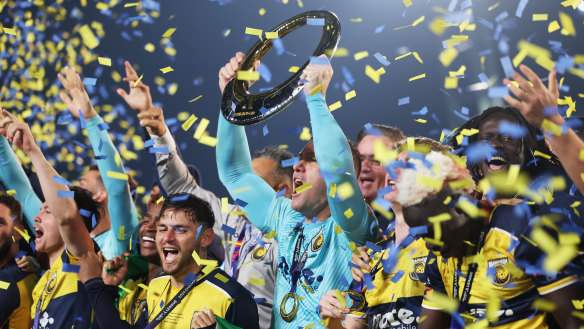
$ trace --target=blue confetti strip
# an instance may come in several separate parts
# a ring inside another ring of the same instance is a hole
[[[515,14],[518,18],[522,18],[523,12],[526,7],[527,4],[529,0],[520,0],[516,11]]]
[[[84,149],[86,149],[86,146],[83,144],[77,141],[73,140],[72,141],[73,143],[78,146]]]
[[[385,66],[389,66],[390,64],[390,63],[381,53],[377,52],[374,55],[374,56],[381,64]]]
[[[144,19],[148,18],[148,15],[144,14],[144,15],[137,16],[128,18],[128,21],[132,22],[133,21]]]
[[[78,110],[79,117],[81,128],[82,129],[86,129],[86,125],[85,118],[81,109]]]
[[[236,231],[235,228],[233,228],[222,223],[221,230],[229,234],[234,235],[235,235]]]
[[[23,250],[19,251],[17,255],[14,257],[19,259],[25,256],[27,256],[27,251]]]
[[[258,304],[262,303],[266,303],[267,301],[267,299],[265,298],[254,298],[254,301]]]
[[[71,112],[66,112],[59,116],[57,120],[57,124],[63,124],[68,123],[72,121],[72,115],[69,113]]]
[[[97,222],[95,214],[93,214],[92,217],[92,226],[90,227],[94,228],[97,224]]]
[[[345,278],[342,274],[338,276],[339,280],[344,287],[349,287],[350,285],[346,278]],[[344,288],[343,289],[344,291]]]
[[[12,222],[19,216],[15,216],[13,217],[12,217],[10,221]]]
[[[365,245],[368,249],[372,249],[373,251],[377,253],[382,251],[382,248],[379,246],[369,241],[367,241]]]
[[[171,202],[177,202],[184,201],[188,199],[190,195],[189,194],[185,194],[183,195],[178,195],[171,198]]]
[[[396,283],[402,278],[405,272],[402,269],[394,274],[390,280],[391,282]]]
[[[46,117],[41,121],[44,123],[46,123],[54,119],[55,115],[50,115]]]
[[[512,78],[514,76],[514,72],[513,65],[509,56],[505,56],[500,58],[500,61],[506,77],[508,78]]]
[[[172,228],[178,231],[183,234],[185,233],[184,230],[183,230],[180,228],[176,226],[171,225]]]
[[[503,120],[499,122],[498,130],[502,135],[507,135],[514,139],[518,139],[523,137],[527,135],[527,127],[525,127],[521,125],[504,120]]]
[[[509,91],[506,87],[502,86],[495,86],[497,87],[493,87],[489,88],[488,93],[488,97],[491,98],[501,98],[505,96],[509,95]]]
[[[384,30],[385,26],[385,24],[377,27],[376,28],[374,33],[376,34],[380,33]]]
[[[268,124],[264,125],[262,129],[263,129],[263,136],[267,136],[265,135],[269,134],[268,125],[266,125]]]
[[[106,122],[101,122],[103,123],[99,123],[98,126],[99,130],[101,131],[105,130],[109,130],[110,128],[108,123]]]
[[[75,265],[67,263],[63,263],[62,270],[62,272],[75,273],[79,273],[80,267],[79,265]]]
[[[277,198],[281,197],[285,195],[287,191],[287,189],[283,189],[279,191],[276,194],[276,198]]]
[[[90,86],[94,86],[96,83],[97,78],[84,78],[83,83],[83,85]]]
[[[249,204],[248,203],[240,199],[237,199],[233,202],[237,205],[241,207],[245,207]]]
[[[150,147],[154,145],[155,143],[155,139],[153,138],[151,139],[150,139],[144,142],[144,146],[146,147]]]
[[[375,285],[373,283],[372,278],[370,273],[364,273],[363,278],[363,282],[367,288],[367,290],[371,290],[375,289]]]
[[[385,187],[381,189],[380,188],[377,192],[377,196],[379,197],[382,197],[387,194],[392,192],[393,190],[391,186],[389,185]]]
[[[91,217],[91,213],[92,214],[89,210],[83,209],[79,209],[79,213],[83,216],[88,218]]]
[[[323,18],[307,18],[306,23],[307,25],[318,26],[324,26],[325,24],[325,19]]]
[[[426,106],[423,107],[423,108],[416,112],[413,112],[410,114],[415,115],[424,115],[428,113],[428,110]]]
[[[103,147],[103,140],[100,138],[98,146],[98,152],[101,152]]]
[[[202,225],[200,225],[197,230],[196,239],[198,239],[200,233],[202,228]]]
[[[293,166],[299,163],[299,159],[298,157],[294,157],[294,158],[282,160],[281,163],[282,167],[284,168]]]
[[[191,272],[182,280],[184,281],[182,281],[185,286],[190,284],[190,283],[196,279],[196,275]],[[163,304],[161,302],[161,308]]]
[[[410,103],[410,97],[403,97],[405,98],[400,98],[398,101],[398,106],[406,105]]]
[[[348,265],[351,267],[355,268],[359,270],[361,270],[361,267],[351,262],[348,262]]]
[[[54,175],[54,182],[67,186],[71,186],[72,184],[68,180],[57,175]]]
[[[169,148],[167,147],[153,147],[149,149],[149,153],[151,154],[156,153],[169,153]]]
[[[104,160],[108,158],[108,156],[106,155],[96,155],[95,158],[97,160]]]
[[[74,198],[74,191],[58,191],[58,197],[61,198]]]
[[[329,61],[328,57],[321,57],[311,56],[310,59],[310,64],[315,65],[329,65]]]
[[[418,226],[414,227],[411,227],[409,230],[409,234],[414,235],[421,235],[426,234],[428,233],[428,229],[427,226]]]

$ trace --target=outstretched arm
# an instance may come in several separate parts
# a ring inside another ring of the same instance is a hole
[[[59,226],[59,230],[62,237],[69,252],[74,256],[79,257],[92,248],[92,244],[90,236],[79,213],[79,210],[73,198],[65,194],[70,191],[68,187],[55,181],[55,177],[59,177],[57,173],[46,160],[40,149],[36,144],[31,133],[30,129],[27,124],[20,121],[14,116],[4,109],[4,114],[10,118],[11,122],[6,133],[6,138],[28,155],[36,169],[45,199],[49,207]]]
[[[503,80],[509,89],[518,99],[505,95],[504,100],[512,106],[518,109],[530,123],[545,130],[548,130],[549,123],[543,121],[546,120],[557,126],[561,126],[565,124],[563,117],[557,112],[557,108],[559,95],[558,83],[555,70],[550,71],[548,78],[548,84],[547,88],[542,82],[540,78],[527,66],[521,64],[520,69],[527,79],[516,72],[513,78],[519,85],[515,87],[508,78]],[[566,133],[556,134],[552,132],[546,132],[546,137],[555,153],[569,176],[584,195],[584,182],[582,175],[584,172],[584,162],[580,161],[580,152],[584,152],[584,142],[578,137],[574,131],[570,128]]]
[[[362,245],[368,240],[374,240],[374,234],[379,230],[375,227],[370,230],[370,226],[376,220],[368,215],[366,205],[359,187],[350,146],[345,135],[327,107],[325,99],[326,90],[333,74],[333,70],[328,60],[326,65],[320,64],[309,64],[305,70],[303,77],[309,81],[303,86],[310,115],[316,159],[326,182],[329,192],[332,185],[349,192],[347,197],[341,202],[336,202],[334,198],[329,196],[329,204],[332,216],[339,224],[350,240]],[[326,55],[322,54],[320,58],[326,59]],[[320,91],[315,93],[320,87]]]
[[[129,245],[128,241],[132,235],[137,235],[138,217],[136,209],[127,180],[111,177],[109,173],[120,174],[125,173],[119,154],[109,136],[103,120],[94,109],[78,74],[71,68],[65,68],[65,77],[59,74],[59,78],[71,97],[62,92],[60,94],[61,99],[65,102],[73,116],[80,118],[79,110],[81,111],[86,121],[86,126],[90,142],[95,156],[105,156],[97,161],[98,168],[108,196],[108,210],[110,214],[111,228],[117,235],[120,231],[120,227],[124,226],[124,236],[115,240],[116,246],[111,246],[114,252],[106,252],[109,256],[119,254],[128,249]]]
[[[0,180],[2,180],[7,188],[15,190],[16,194],[14,196],[23,206],[23,211],[27,226],[32,229],[34,225],[33,218],[37,215],[41,208],[42,202],[35,193],[26,175],[4,135],[7,131],[3,127],[8,125],[10,118],[2,116],[2,108],[0,107]],[[30,233],[35,236],[34,230]]]
[[[248,219],[257,227],[264,232],[269,232],[275,229],[274,221],[266,221],[266,215],[270,204],[276,193],[269,184],[253,172],[250,152],[244,127],[229,124],[220,113],[217,136],[216,155],[219,177],[233,198],[242,200],[248,203],[245,209]],[[219,84],[222,92],[227,82],[234,78],[244,58],[244,54],[239,52],[219,72]]]

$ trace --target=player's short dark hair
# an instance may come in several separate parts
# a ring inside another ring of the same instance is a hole
[[[212,228],[215,223],[215,215],[209,203],[191,194],[185,193],[181,193],[177,194],[173,194],[165,198],[163,206],[160,213],[161,218],[167,210],[172,212],[183,211],[186,218],[194,223],[198,223],[202,224],[204,228]]]
[[[384,136],[388,137],[390,139],[395,143],[399,142],[405,138],[405,136],[401,130],[397,127],[373,123],[375,124],[371,124],[371,128],[367,126],[363,126],[359,131],[356,139],[356,143],[359,144],[364,137],[368,135],[375,135],[379,133]]]
[[[90,233],[94,226],[98,224],[101,218],[102,213],[104,210],[99,204],[98,202],[93,199],[92,194],[88,191],[80,187],[76,186],[70,186],[69,189],[74,192],[74,200],[83,220],[85,226]],[[93,225],[93,217],[95,217],[95,225]]]
[[[272,171],[272,176],[279,179],[280,181],[291,182],[293,174],[293,166],[282,167],[282,161],[290,159],[294,157],[292,153],[282,148],[270,145],[256,151],[253,155],[253,159],[259,158],[263,158],[271,160],[276,163],[276,167]]]
[[[0,204],[6,205],[5,206],[10,210],[10,214],[14,219],[13,221],[18,224],[22,224],[23,213],[22,212],[22,206],[20,202],[14,197],[6,194],[2,194],[1,196],[0,194]],[[8,219],[6,220],[11,220],[12,218]]]

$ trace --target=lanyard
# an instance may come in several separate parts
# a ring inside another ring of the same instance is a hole
[[[202,276],[200,273],[196,275],[195,279],[191,281],[188,285],[186,285],[173,297],[171,301],[166,304],[166,305],[150,323],[143,329],[153,329],[161,323],[168,314],[184,299],[192,289],[204,281],[205,280],[199,280]]]
[[[312,243],[315,238],[321,234],[322,228],[319,233],[315,235],[307,245],[303,253],[302,251],[302,256],[300,256],[301,252],[302,243],[305,237],[303,233],[304,228],[300,228],[300,235],[297,240],[294,251],[293,262],[290,269],[292,280],[290,293],[294,293],[299,279],[300,279],[302,271],[304,268],[308,255],[308,250]]]
[[[234,255],[232,259],[232,274],[235,279],[237,271],[238,270],[242,262],[247,254],[257,243],[263,236],[263,234],[260,230],[256,235],[252,241],[247,245],[243,252],[236,256],[235,252],[234,250]],[[236,250],[239,251],[239,249]]]
[[[42,291],[36,306],[35,311],[35,316],[34,320],[33,329],[38,329],[39,327],[39,320],[42,303],[44,294],[46,292],[47,288],[51,282],[52,276],[49,268],[49,274],[48,279]]]
[[[461,313],[465,312],[470,298],[470,293],[475,275],[479,264],[475,262],[469,265],[469,269],[467,273],[466,280],[460,300],[458,312]],[[477,244],[473,251],[473,255],[477,255],[483,246],[485,241],[486,235],[491,225],[486,225],[481,231]],[[453,297],[459,300],[459,277],[458,272],[461,268],[461,263],[459,262],[457,269],[454,273],[453,282]]]

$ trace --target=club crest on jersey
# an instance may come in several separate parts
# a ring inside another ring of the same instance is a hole
[[[46,286],[45,290],[45,294],[47,294],[48,295],[53,293],[55,289],[57,281],[57,273],[55,272],[51,277],[47,283]]]
[[[412,258],[413,266],[413,270],[409,274],[410,279],[414,281],[420,281],[420,276],[424,274],[426,259],[428,258],[425,256],[426,257],[422,257]]]
[[[256,248],[252,254],[252,259],[255,261],[260,261],[264,259],[267,251],[265,246],[260,247]]]
[[[319,251],[322,247],[324,243],[324,237],[322,233],[322,228],[318,235],[314,238],[312,243],[311,250],[314,252]]]
[[[488,260],[488,268],[494,270],[494,277],[493,281],[495,285],[499,286],[503,286],[509,283],[511,278],[511,274],[509,270],[505,266],[508,262],[508,257],[499,258]]]

